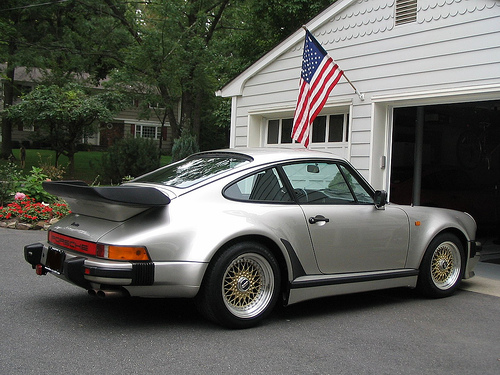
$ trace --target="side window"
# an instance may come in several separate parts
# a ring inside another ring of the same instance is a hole
[[[300,163],[283,166],[285,173],[289,179],[299,203],[306,204],[344,204],[367,203],[374,203],[370,195],[357,180],[356,176],[352,174],[344,167],[333,163],[317,162],[315,163]]]
[[[224,196],[230,199],[246,201],[287,202],[293,201],[287,192],[275,168],[271,168],[257,173],[247,177],[227,187],[224,192]]]
[[[358,179],[356,175],[351,174],[349,170],[343,166],[339,166],[348,181],[355,196],[358,202],[364,204],[373,204],[373,199],[369,192],[365,188]]]

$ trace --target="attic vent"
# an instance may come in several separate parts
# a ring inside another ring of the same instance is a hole
[[[413,22],[416,22],[417,14],[417,0],[396,0],[396,9],[395,24],[400,25]]]

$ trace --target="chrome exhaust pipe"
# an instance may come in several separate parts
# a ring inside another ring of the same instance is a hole
[[[129,296],[128,292],[122,289],[115,289],[111,290],[98,290],[95,295],[99,298],[118,298],[127,297]]]
[[[88,294],[93,297],[102,298],[100,299],[109,298],[113,298],[128,297],[130,296],[128,292],[124,289],[114,289],[104,290],[89,289]]]

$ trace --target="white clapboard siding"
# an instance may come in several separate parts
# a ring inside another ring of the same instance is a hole
[[[307,24],[309,29],[364,96],[363,102],[343,77],[331,94],[324,108],[351,105],[349,147],[333,144],[328,148],[346,156],[365,176],[369,176],[373,125],[373,98],[386,96],[444,90],[464,89],[486,85],[498,85],[500,99],[500,0],[417,0],[417,21],[395,26],[395,0],[339,0]],[[300,29],[221,90],[221,96],[233,97],[231,145],[236,147],[249,146],[250,121],[252,114],[264,113],[262,121],[272,116],[273,112],[292,115],[298,93],[298,84],[301,66],[304,31]]]

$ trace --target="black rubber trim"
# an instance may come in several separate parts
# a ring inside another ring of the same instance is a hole
[[[154,281],[154,274],[155,268],[153,262],[143,262],[139,263],[133,263],[132,274],[133,275],[132,280],[132,285],[142,285],[144,286],[149,285],[153,285]]]
[[[87,271],[86,275],[89,276],[109,278],[132,279],[132,269],[123,269],[109,268],[89,266],[84,266]]]
[[[474,241],[470,241],[470,258],[474,258],[478,252],[479,253],[482,249],[482,243],[480,242]]]
[[[418,270],[407,270],[390,273],[379,274],[363,275],[358,275],[342,277],[331,279],[324,279],[308,281],[295,281],[290,284],[290,289],[297,289],[314,287],[336,285],[352,283],[366,282],[373,281],[390,279],[415,276],[418,276],[419,272]]]
[[[24,247],[24,256],[26,261],[31,264],[33,268],[41,262],[41,257],[43,248],[43,244],[39,243],[33,243],[35,244],[31,244]]]
[[[48,192],[59,197],[83,200],[90,200],[94,202],[112,202],[127,205],[146,207],[164,206],[170,204],[170,198],[154,187],[132,186],[127,185],[106,187],[91,187],[82,181],[43,181],[42,186]]]
[[[66,278],[78,286],[86,289],[90,289],[90,283],[84,277],[84,266],[85,258],[81,257],[75,257],[77,258],[72,258],[64,262],[63,273]]]
[[[282,238],[281,237],[281,242],[282,242],[286,249],[291,262],[293,279],[306,275],[306,273],[294,249],[290,242]]]

